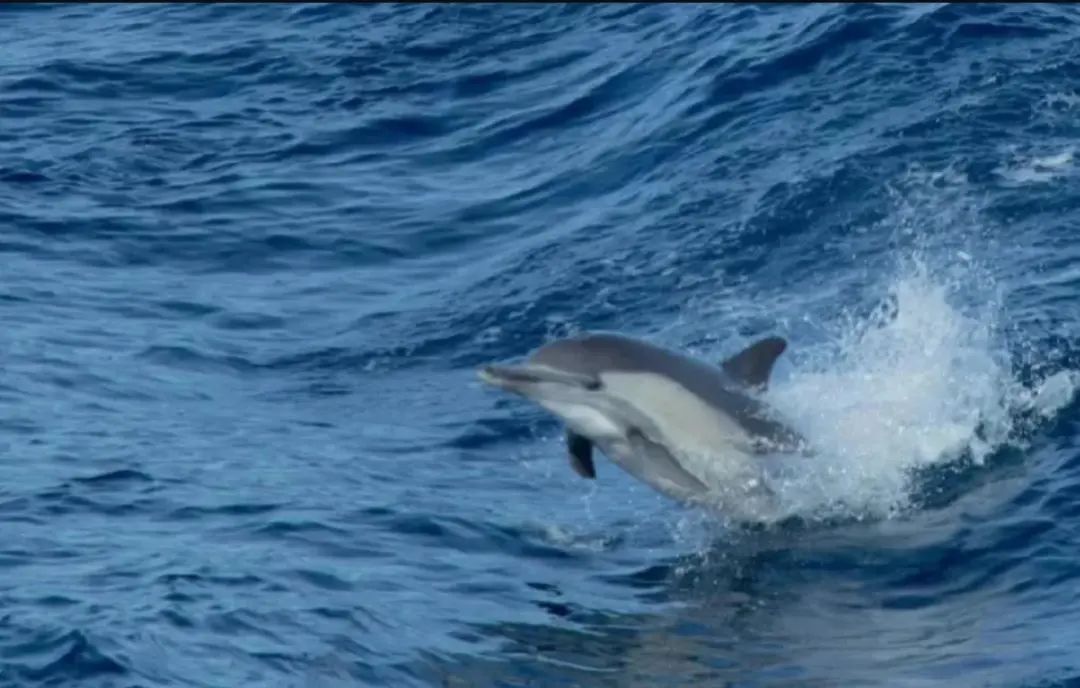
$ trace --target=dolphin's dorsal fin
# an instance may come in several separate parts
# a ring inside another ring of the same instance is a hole
[[[767,386],[774,363],[787,347],[786,341],[779,337],[770,337],[756,342],[722,363],[722,367],[733,379],[750,387],[763,389]]]
[[[571,465],[574,471],[583,478],[595,479],[595,468],[592,456],[592,444],[589,439],[568,429],[566,435],[567,447]]]

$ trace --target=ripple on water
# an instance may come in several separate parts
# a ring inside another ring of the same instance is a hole
[[[129,668],[103,651],[102,644],[95,642],[92,636],[80,630],[57,627],[43,628],[14,623],[0,625],[0,643],[4,648],[4,667],[16,680],[26,682],[31,685],[57,685],[67,681],[101,680],[107,677],[122,677],[131,675]]]
[[[0,255],[0,354],[0,682],[15,686],[534,685],[1065,685],[1076,676],[1078,489],[1075,269],[1075,11],[1050,5],[554,6],[146,5],[12,5],[0,68]],[[679,509],[613,467],[591,483],[572,476],[557,425],[533,407],[480,388],[474,369],[586,328],[628,331],[713,359],[756,336],[779,333],[793,343],[769,395],[828,447],[812,462],[776,471],[789,508],[776,523],[743,525]]]

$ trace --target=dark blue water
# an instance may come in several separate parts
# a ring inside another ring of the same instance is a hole
[[[1080,102],[1080,11],[1070,6],[602,6],[41,5],[0,8],[0,439],[0,686],[1068,686],[1080,681],[1080,458],[1079,352]],[[558,425],[535,408],[478,386],[476,365],[519,357],[549,339],[585,329],[616,329],[716,360],[767,333],[790,341],[768,396],[821,451],[773,476],[783,509],[755,520],[684,509],[602,460],[594,483],[568,470]]]

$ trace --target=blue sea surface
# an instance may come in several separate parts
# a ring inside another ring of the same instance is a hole
[[[1080,9],[1070,5],[661,5],[39,4],[0,9],[0,686],[158,687],[383,686],[401,687],[978,686],[1048,688],[1080,685],[1080,132]],[[618,330],[716,362],[767,334],[789,341],[766,397],[817,449],[769,469],[780,510],[754,519],[676,504],[599,456],[595,482],[570,471],[559,423],[537,407],[480,385],[477,366],[517,359],[549,340],[587,330]]]

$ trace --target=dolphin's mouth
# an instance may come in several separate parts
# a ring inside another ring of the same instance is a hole
[[[517,366],[492,364],[481,367],[478,371],[479,378],[484,382],[495,387],[514,391],[518,391],[525,387],[542,383],[549,383],[560,384],[591,390],[600,389],[599,381],[590,376],[549,368],[545,366],[525,365]]]
[[[478,371],[478,375],[483,382],[498,387],[504,387],[513,384],[527,384],[539,382],[538,378],[525,368],[521,367],[498,365],[493,364],[481,367]]]

